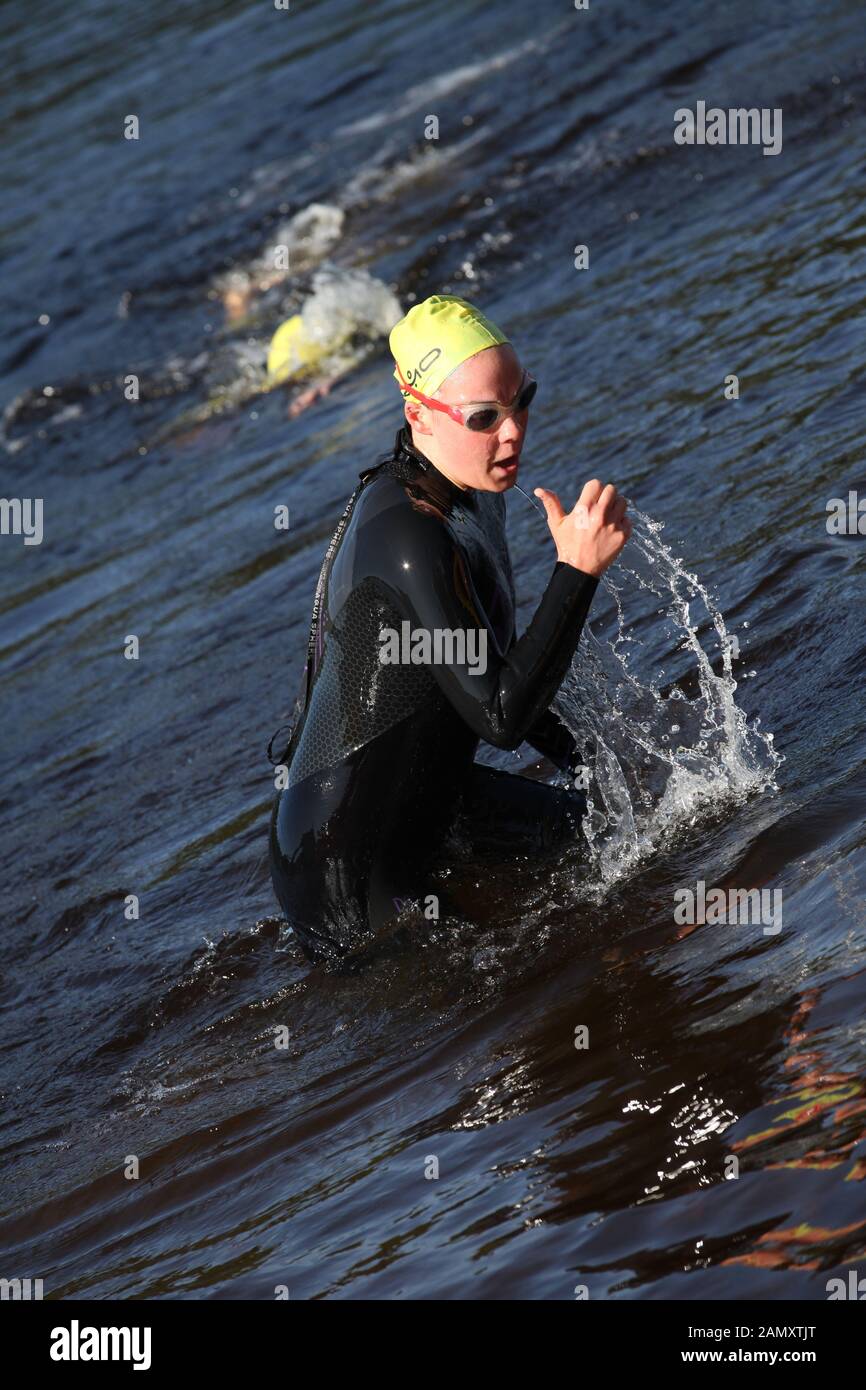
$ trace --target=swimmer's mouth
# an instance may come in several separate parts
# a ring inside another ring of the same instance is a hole
[[[495,466],[506,471],[512,471],[517,468],[519,461],[519,457],[515,456],[515,457],[497,462]]]

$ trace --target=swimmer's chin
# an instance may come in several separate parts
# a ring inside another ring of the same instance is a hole
[[[508,490],[516,481],[519,470],[519,457],[512,460],[503,460],[499,463],[494,464],[489,475],[491,483],[500,491]],[[506,469],[505,464],[511,465]]]

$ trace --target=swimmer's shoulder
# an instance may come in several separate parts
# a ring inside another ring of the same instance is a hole
[[[420,534],[425,534],[436,528],[444,532],[447,514],[441,503],[429,495],[419,478],[395,475],[384,464],[372,470],[360,494],[355,510],[358,525],[367,528],[374,528],[385,537],[390,529],[416,531]]]
[[[350,531],[340,554],[338,567],[347,587],[354,587],[367,578],[378,578],[393,587],[401,588],[407,577],[407,566],[415,578],[452,569],[455,546],[442,511],[412,480],[394,476],[382,468],[365,483],[354,506]]]

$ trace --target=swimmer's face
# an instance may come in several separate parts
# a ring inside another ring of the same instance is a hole
[[[510,488],[517,478],[519,457],[524,443],[530,410],[504,417],[496,428],[486,432],[470,430],[444,413],[410,399],[405,406],[416,447],[456,483],[480,490],[502,492]],[[516,399],[525,381],[524,370],[514,349],[509,343],[486,348],[464,362],[449,375],[435,394],[435,399],[460,407],[471,402],[497,402],[508,405]]]

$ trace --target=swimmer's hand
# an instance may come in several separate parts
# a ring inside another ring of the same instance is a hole
[[[570,513],[565,512],[556,493],[539,486],[533,490],[545,507],[549,527],[556,546],[558,559],[599,578],[619,555],[631,535],[632,523],[626,515],[627,499],[618,494],[614,484],[603,485],[594,478],[585,484],[577,503]]]
[[[299,393],[289,405],[287,409],[287,418],[295,418],[307,408],[321,398],[327,395],[335,383],[336,378],[323,379],[309,386]]]

